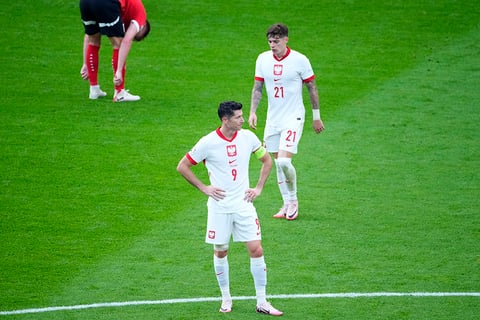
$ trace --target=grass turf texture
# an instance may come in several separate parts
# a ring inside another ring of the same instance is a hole
[[[351,292],[480,292],[479,144],[480,64],[478,9],[474,2],[438,1],[339,1],[331,2],[305,1],[300,4],[194,1],[145,1],[153,31],[145,41],[134,45],[128,61],[127,88],[143,97],[139,103],[111,104],[110,46],[106,38],[101,52],[100,81],[109,99],[88,101],[88,85],[80,79],[82,28],[76,1],[31,1],[11,2],[3,6],[4,36],[0,39],[2,64],[0,122],[1,183],[0,204],[0,310],[122,301],[207,297],[220,295],[213,273],[211,247],[203,243],[206,210],[204,197],[174,171],[178,161],[199,137],[217,127],[216,106],[225,99],[242,101],[248,110],[256,54],[268,49],[263,33],[272,22],[283,21],[291,27],[289,46],[306,54],[314,67],[322,101],[322,114],[327,130],[317,137],[311,130],[309,110],[299,156],[294,159],[299,177],[300,219],[290,223],[269,218],[281,206],[273,172],[257,206],[262,224],[269,281],[268,294]],[[285,319],[474,319],[480,312],[479,297],[387,298],[343,299],[274,299],[274,305],[285,312]],[[232,315],[218,314],[219,302],[97,309],[5,316],[12,319],[190,319],[209,318],[256,319],[253,301],[236,301]],[[234,243],[230,255],[232,293],[236,296],[254,296],[245,248]],[[259,114],[263,121],[266,103],[264,98]],[[202,166],[195,171],[206,180]]]

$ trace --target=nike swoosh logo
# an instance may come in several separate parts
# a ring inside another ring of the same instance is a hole
[[[297,214],[298,210],[294,210],[296,211],[294,212],[290,215],[287,216],[290,218],[292,218]]]

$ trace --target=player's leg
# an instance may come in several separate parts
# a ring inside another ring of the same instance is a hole
[[[286,214],[286,220],[295,220],[298,216],[297,180],[297,173],[292,161],[293,155],[297,153],[298,149],[298,145],[302,135],[303,129],[303,121],[298,120],[291,123],[281,134],[279,144],[279,150],[276,161],[276,164],[284,174],[286,179],[285,182],[287,190],[287,194],[286,199],[288,203]]]
[[[99,97],[106,96],[106,92],[102,91],[98,83],[99,52],[101,44],[101,36],[96,11],[96,2],[89,0],[80,0],[80,7],[81,17],[86,36],[84,40],[84,64],[81,71],[83,79],[89,79],[90,87],[89,99],[96,99]]]
[[[228,243],[223,245],[214,245],[214,267],[215,273],[222,297],[222,303],[219,311],[223,313],[231,312],[232,308],[232,300],[230,291],[229,278],[228,248]]]
[[[285,217],[288,220],[294,220],[298,215],[298,209],[297,186],[297,177],[296,170],[292,163],[292,154],[287,152],[282,151],[276,160],[276,164],[283,173],[285,177],[285,185],[287,190],[285,200],[286,204]]]
[[[261,313],[277,316],[280,316],[284,313],[276,309],[268,302],[266,298],[267,276],[267,269],[264,257],[263,250],[261,243],[261,240],[254,240],[246,243],[247,248],[249,252],[250,258],[250,266],[251,272],[254,282],[256,293],[256,312]]]
[[[101,44],[101,35],[98,31],[97,33],[87,35],[88,40],[86,51],[85,61],[87,66],[88,77],[91,87],[96,86],[98,87],[98,78],[99,56],[99,52]]]
[[[266,297],[267,275],[266,266],[263,253],[263,249],[261,244],[261,240],[254,240],[245,243],[250,257],[250,269],[254,282],[256,292],[257,306],[266,302]]]
[[[257,213],[253,204],[238,213],[233,214],[234,219],[233,236],[233,240],[237,242],[244,242],[248,251],[250,258],[250,268],[254,283],[257,301],[256,308],[257,312],[266,313],[273,315],[282,315],[283,313],[272,307],[266,300],[267,271],[262,244],[261,243],[261,229]]]
[[[112,44],[113,49],[112,54],[112,60],[111,58],[113,74],[115,75],[116,72],[118,67],[119,51],[120,46],[121,44],[122,38],[115,37],[111,37],[109,38]],[[124,89],[124,81],[119,85],[115,85],[115,95]],[[126,65],[122,70],[122,76],[124,80],[125,74]]]
[[[287,184],[288,180],[283,169],[281,165],[281,161],[278,160],[278,153],[273,154],[274,158],[275,165],[276,171],[277,182],[281,196],[282,196],[283,204],[279,211],[272,216],[275,218],[285,218],[288,209],[289,199],[289,192]]]
[[[234,220],[232,235],[235,242],[244,242],[248,251],[250,258],[250,268],[254,281],[257,298],[257,304],[262,303],[266,301],[266,286],[267,282],[266,269],[261,242],[261,229],[257,213],[253,204],[250,204],[241,211],[237,213],[233,213],[232,216]]]
[[[208,210],[207,226],[205,242],[214,245],[214,251],[213,264],[216,277],[222,297],[222,304],[219,312],[230,312],[232,308],[232,300],[230,292],[228,253],[228,245],[232,232],[233,221],[231,215],[227,214],[219,213]]]
[[[282,198],[283,204],[279,211],[272,216],[275,218],[285,218],[287,210],[288,204],[288,191],[286,183],[286,177],[282,169],[278,164],[277,160],[279,148],[280,137],[280,133],[275,131],[272,127],[267,126],[265,129],[264,139],[267,151],[273,155],[275,164],[276,171],[276,175],[278,187]]]

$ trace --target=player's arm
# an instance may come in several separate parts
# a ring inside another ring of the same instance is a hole
[[[260,101],[262,97],[262,94],[264,82],[263,81],[255,80],[254,83],[253,90],[252,88],[251,102],[249,118],[248,122],[250,127],[255,130],[256,129],[257,121],[256,111],[259,105]]]
[[[188,182],[199,190],[206,195],[218,201],[225,197],[225,190],[212,186],[208,186],[203,183],[200,179],[199,180],[190,168],[194,165],[185,155],[179,162],[177,166],[177,170]]]
[[[256,187],[252,189],[248,189],[245,194],[245,200],[251,202],[260,195],[266,182],[268,178],[273,165],[272,159],[270,155],[266,150],[264,146],[259,147],[253,154],[262,162],[262,166],[261,166],[259,178],[257,182]]]
[[[130,23],[130,24],[125,33],[124,37],[121,42],[119,49],[118,62],[117,66],[117,70],[114,76],[114,84],[119,85],[123,82],[123,78],[122,71],[126,63],[127,58],[136,34],[137,34],[137,27],[134,23]]]
[[[318,91],[315,80],[314,79],[312,80],[305,83],[305,84],[308,90],[312,107],[313,119],[313,126],[315,133],[319,133],[324,130],[324,127],[322,119],[321,121],[320,110],[320,104]]]
[[[80,72],[82,79],[87,80],[88,80],[87,61],[87,49],[89,44],[88,35],[86,34],[84,35],[83,48],[83,63]]]

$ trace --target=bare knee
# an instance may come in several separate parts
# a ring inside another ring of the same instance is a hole
[[[216,257],[221,259],[226,257],[228,253],[228,251],[218,251],[214,250],[214,254]]]
[[[123,39],[122,37],[109,37],[109,39],[113,47],[113,48],[117,49],[120,48],[121,43]]]
[[[229,248],[228,244],[224,244],[226,245],[214,245],[214,252],[215,256],[221,259],[222,258],[226,257],[228,253],[228,248]]]
[[[253,241],[246,244],[246,245],[248,249],[250,257],[255,258],[262,257],[263,255],[263,248],[260,241]]]
[[[97,34],[89,35],[88,36],[88,43],[91,45],[95,46],[100,47],[101,43],[101,34],[99,33],[95,33]]]

